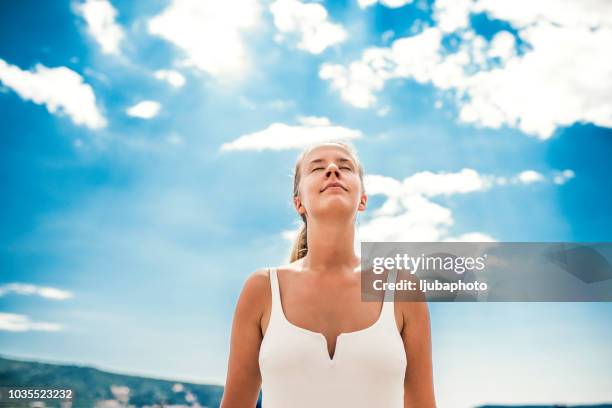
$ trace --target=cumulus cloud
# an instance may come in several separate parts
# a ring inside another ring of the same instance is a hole
[[[85,83],[82,76],[76,72],[66,67],[49,68],[40,64],[36,65],[33,71],[25,71],[0,59],[0,82],[17,93],[22,99],[31,101],[37,104],[44,104],[49,112],[55,114],[67,114],[74,124],[87,126],[92,129],[98,129],[106,126],[107,121],[96,105],[96,98],[91,86]]]
[[[58,331],[62,330],[62,325],[54,323],[42,322],[33,322],[27,315],[0,312],[0,330],[14,332],[37,331]]]
[[[537,182],[544,181],[544,177],[542,174],[537,172],[533,170],[528,170],[521,172],[518,176],[518,180],[525,184],[529,184]]]
[[[563,7],[559,7],[559,0],[541,0],[537,2],[521,1],[519,6],[494,0],[478,0],[473,3],[473,11],[478,12],[485,12],[495,19],[505,20],[520,28],[545,20],[561,26],[576,27],[590,27],[595,28],[605,26],[612,26],[610,18],[612,14],[612,3],[606,0],[575,0],[563,2]]]
[[[298,0],[277,0],[270,5],[270,10],[274,18],[274,23],[280,34],[280,39],[289,34],[295,34],[299,36],[298,48],[305,50],[313,54],[319,54],[332,45],[345,41],[348,37],[347,33],[341,25],[333,23],[328,20],[328,12],[321,4],[313,3],[303,3]]]
[[[452,210],[434,201],[437,197],[486,191],[493,187],[511,184],[530,184],[534,182],[556,182],[559,172],[555,171],[551,177],[547,177],[533,170],[523,171],[507,180],[506,178],[480,174],[474,169],[464,168],[457,172],[441,172],[435,173],[428,171],[418,172],[400,181],[391,177],[378,175],[366,175],[364,181],[367,194],[387,196],[385,202],[378,208],[373,211],[371,219],[361,225],[359,238],[363,241],[457,241],[486,242],[495,241],[495,238],[486,233],[476,231],[463,233],[457,236],[450,236],[449,229],[454,223]],[[568,169],[560,173],[569,178],[573,177],[573,172]]]
[[[482,177],[479,173],[472,169],[465,168],[458,172],[454,173],[447,173],[443,172],[437,173],[433,173],[429,171],[425,171],[417,173],[403,181],[404,189],[413,193],[431,197],[441,195],[448,195],[465,193],[487,189],[491,184],[489,177]]]
[[[143,119],[150,119],[156,116],[160,110],[161,106],[159,102],[150,100],[146,100],[138,103],[130,107],[126,110],[126,114],[129,116],[135,117]]]
[[[115,21],[117,14],[116,10],[108,0],[88,0],[83,3],[76,6],[78,13],[82,15],[87,24],[89,33],[98,43],[101,47],[102,51],[107,54],[118,54],[120,51],[120,45],[125,35],[121,27]]]
[[[249,67],[249,58],[243,35],[245,31],[252,29],[258,24],[260,13],[260,6],[257,0],[226,0],[221,2],[213,0],[173,0],[163,12],[149,20],[148,25],[149,32],[166,40],[178,47],[185,54],[181,64],[194,67],[215,76],[233,76],[244,72]]]
[[[416,173],[401,181],[390,177],[377,175],[367,175],[364,180],[366,191],[369,195],[383,195],[387,197],[382,206],[372,212],[372,217],[360,226],[360,240],[365,241],[437,241],[448,238],[448,229],[455,223],[450,209],[432,201],[432,197],[444,195],[461,194],[488,189],[493,183],[486,181],[492,178],[482,176],[473,169],[464,169],[454,173],[434,173],[427,171]],[[486,234],[478,232],[479,236],[485,236]],[[494,239],[487,236],[489,241]]]
[[[473,0],[437,0],[434,4],[434,10],[433,8],[434,18],[437,22],[437,26],[442,32],[450,33],[469,26],[469,18],[473,5]]]
[[[69,291],[58,289],[56,288],[16,282],[14,283],[7,284],[0,286],[0,297],[13,293],[21,295],[35,295],[54,300],[64,300],[73,297],[73,294]]]
[[[519,128],[526,133],[535,135],[543,139],[549,138],[558,126],[566,126],[583,121],[606,127],[612,127],[612,103],[608,97],[612,92],[612,57],[608,57],[607,47],[612,41],[612,28],[603,28],[593,31],[587,27],[562,27],[546,22],[541,22],[521,30],[521,36],[534,48],[523,55],[509,58],[503,67],[480,72],[471,77],[463,92],[470,98],[461,108],[460,115],[461,120],[495,128],[505,125]]]
[[[154,74],[155,78],[165,81],[175,88],[180,88],[186,83],[185,78],[180,72],[173,70],[157,70]]]
[[[382,90],[388,80],[394,78],[410,78],[421,83],[430,83],[440,89],[454,93],[461,121],[491,128],[514,127],[542,139],[550,138],[557,128],[579,122],[588,122],[605,127],[612,127],[612,103],[608,97],[612,92],[612,58],[607,50],[612,40],[612,3],[605,0],[567,1],[562,8],[550,1],[521,3],[521,7],[494,1],[438,0],[434,6],[434,18],[437,24],[415,35],[396,39],[389,47],[369,48],[363,51],[361,58],[346,65],[336,64],[322,64],[318,76],[329,81],[332,88],[338,90],[343,100],[359,108],[373,107],[376,103],[376,93]],[[476,34],[469,25],[470,13],[484,12],[493,18],[507,21],[515,27],[521,40],[528,45],[523,52],[518,52],[515,35],[507,31],[500,31],[490,41]],[[456,33],[462,39],[456,50],[449,51],[441,45],[444,34]]]
[[[339,91],[342,99],[354,106],[361,108],[367,108],[374,105],[376,101],[375,92],[379,91],[384,87],[385,81],[392,77],[390,62],[387,56],[389,50],[378,48],[370,48],[364,51],[361,60],[353,62],[347,66],[336,64],[325,63],[320,68],[319,73],[320,79],[329,80],[332,88]]]
[[[347,140],[356,139],[362,137],[362,133],[358,130],[347,128],[342,126],[332,125],[328,118],[324,117],[298,117],[299,125],[289,125],[282,123],[273,123],[265,129],[260,131],[240,136],[239,138],[231,142],[225,143],[221,146],[221,151],[238,150],[254,150],[259,151],[268,149],[273,150],[299,149],[314,143],[335,140]]]

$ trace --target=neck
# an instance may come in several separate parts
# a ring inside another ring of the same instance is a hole
[[[311,271],[327,273],[341,273],[348,270],[352,271],[360,265],[360,258],[355,254],[354,247],[354,241],[355,231],[353,223],[349,221],[339,220],[336,223],[326,219],[318,222],[315,220],[308,220],[307,233],[307,241],[308,251],[306,255],[303,259],[303,267]]]

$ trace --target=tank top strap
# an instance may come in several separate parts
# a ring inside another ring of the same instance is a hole
[[[396,327],[395,318],[394,308],[395,290],[392,290],[387,287],[385,290],[384,297],[382,312],[383,316],[382,315],[383,320],[386,320],[393,323],[394,327]],[[393,270],[388,272],[387,283],[395,283],[397,278],[397,270]]]
[[[277,274],[277,268],[273,267],[274,268],[269,268],[269,274],[271,285],[272,302],[271,307],[271,316],[270,320],[278,318],[282,312],[280,308],[281,308],[280,292]]]

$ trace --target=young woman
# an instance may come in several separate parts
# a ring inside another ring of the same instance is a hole
[[[354,252],[354,225],[357,212],[365,210],[367,198],[363,181],[363,169],[352,146],[343,142],[328,142],[310,146],[302,152],[295,166],[293,196],[294,206],[303,223],[288,264],[255,272],[246,280],[236,307],[232,329],[227,378],[221,408],[238,408],[255,407],[261,386],[264,408],[435,408],[432,367],[429,313],[426,302],[393,302],[393,296],[382,302],[361,301],[360,259]],[[394,281],[394,273],[388,273],[386,281]]]

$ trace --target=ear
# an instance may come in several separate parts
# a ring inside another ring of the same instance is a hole
[[[299,197],[294,197],[293,199],[294,205],[298,214],[305,214],[305,209],[303,206]]]
[[[358,209],[358,211],[364,211],[366,208],[367,199],[367,195],[365,193],[361,195],[359,204]]]

